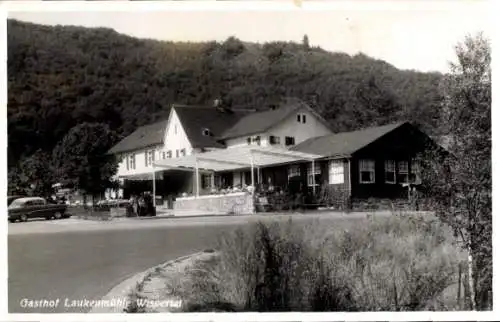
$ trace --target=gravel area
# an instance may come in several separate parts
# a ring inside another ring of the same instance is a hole
[[[181,299],[174,295],[176,285],[180,285],[185,277],[185,272],[195,263],[199,261],[206,261],[216,256],[216,253],[210,252],[203,252],[154,268],[149,274],[145,276],[143,282],[138,284],[136,288],[129,295],[129,302],[133,304],[129,306],[129,313],[135,312],[142,313],[163,313],[180,311],[182,303]]]

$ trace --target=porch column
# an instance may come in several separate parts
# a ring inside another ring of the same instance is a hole
[[[215,188],[215,171],[212,171],[211,176],[211,189]]]
[[[313,158],[312,161],[312,177],[313,191],[313,195],[317,194],[316,193],[315,180],[315,162]]]
[[[195,197],[198,198],[199,196],[199,173],[198,160],[196,157],[195,162],[195,186],[196,184],[195,190],[196,188]]]
[[[156,185],[155,168],[153,163],[152,177],[153,183],[152,187],[153,193],[153,206],[156,207]]]
[[[252,193],[253,194],[254,189],[255,191],[255,186],[254,171],[254,167],[255,169],[254,164],[253,153],[251,152],[250,151],[251,155],[250,159],[251,167],[251,184],[253,188]]]

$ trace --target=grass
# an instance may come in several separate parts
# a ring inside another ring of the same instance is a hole
[[[455,309],[454,304],[442,296],[448,288],[456,283],[459,263],[465,259],[464,255],[454,243],[452,233],[438,222],[417,216],[394,216],[385,218],[374,217],[352,220],[317,219],[308,222],[303,220],[284,223],[257,223],[227,233],[221,237],[217,250],[219,255],[209,261],[195,263],[181,284],[176,286],[175,291],[183,300],[183,310],[192,312],[209,311],[268,311],[381,311],[448,310]]]

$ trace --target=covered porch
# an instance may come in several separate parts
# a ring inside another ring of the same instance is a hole
[[[154,177],[159,169],[167,170],[166,177],[170,170],[190,172],[193,179],[191,193],[187,191],[181,194],[174,203],[174,209],[180,209],[185,210],[194,209],[227,213],[253,213],[255,209],[255,194],[263,190],[279,183],[276,173],[285,171],[285,178],[280,181],[286,180],[286,165],[297,163],[311,162],[313,169],[316,160],[324,156],[305,153],[274,147],[243,146],[190,155],[180,158],[161,160],[154,163],[152,171],[153,194],[156,194],[156,187]],[[317,187],[313,184],[313,190]]]

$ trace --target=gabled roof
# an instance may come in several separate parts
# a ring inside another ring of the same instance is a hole
[[[242,118],[248,115],[249,111],[234,111],[219,109],[208,106],[179,106],[177,105],[173,107],[193,148],[221,148],[225,147],[222,143],[218,142],[220,135],[229,128],[238,122]],[[204,132],[205,129],[209,131],[211,135],[206,135]]]
[[[325,121],[306,104],[299,99],[287,98],[279,107],[273,110],[268,110],[250,114],[240,120],[221,135],[219,139],[229,139],[249,135],[265,132],[274,126],[283,121],[300,108],[306,108],[313,112],[326,126],[330,127]]]
[[[131,134],[123,139],[109,150],[109,153],[120,153],[162,144],[164,139],[165,129],[166,131],[167,120],[163,120],[158,122],[140,127]]]
[[[381,126],[372,127],[350,132],[343,132],[319,137],[311,138],[291,148],[291,150],[308,153],[319,154],[330,156],[348,157],[349,156],[385,135],[391,132],[405,124],[410,124],[407,122],[400,122]]]

